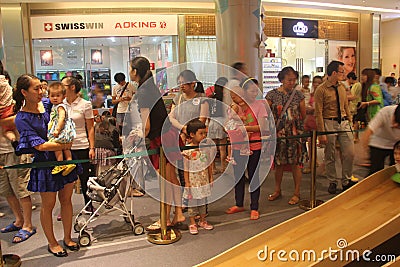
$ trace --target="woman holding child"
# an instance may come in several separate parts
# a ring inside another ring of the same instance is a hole
[[[233,165],[235,180],[235,197],[236,205],[230,208],[225,213],[230,214],[244,211],[245,174],[246,167],[247,169],[250,181],[250,193],[251,197],[250,210],[250,220],[255,220],[259,219],[259,211],[258,213],[260,191],[259,170],[259,161],[261,153],[261,142],[253,142],[248,145],[251,153],[243,153],[243,149],[238,147],[232,146],[232,155],[237,165]],[[265,106],[265,102],[262,100],[256,100],[256,98],[260,92],[257,79],[249,78],[244,80],[240,83],[240,87],[234,87],[231,91],[231,96],[234,103],[233,105],[239,105],[239,111],[237,115],[244,118],[243,125],[248,135],[248,141],[261,140],[261,132],[260,128],[263,128],[264,121],[262,118],[267,118],[267,112]]]
[[[43,94],[42,86],[39,79],[32,75],[26,74],[18,77],[14,98],[16,102],[14,109],[18,112],[15,120],[16,126],[20,135],[20,142],[16,150],[24,154],[34,154],[34,162],[47,162],[56,160],[54,152],[59,151],[67,150],[71,148],[71,143],[63,143],[49,142],[47,136],[48,131],[49,115],[45,110],[41,101]],[[40,219],[42,227],[48,242],[48,252],[57,257],[64,257],[68,255],[67,251],[60,245],[54,235],[52,215],[56,200],[57,192],[61,207],[62,222],[64,230],[64,237],[63,239],[64,247],[74,251],[79,250],[79,245],[71,239],[72,221],[72,213],[73,211],[71,198],[73,193],[74,181],[77,180],[77,168],[67,175],[57,174],[52,174],[52,167],[31,168],[30,177],[27,190],[34,192],[40,192],[41,200],[41,204]]]

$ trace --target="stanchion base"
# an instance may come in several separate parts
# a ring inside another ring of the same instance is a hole
[[[154,244],[161,245],[166,245],[174,243],[180,240],[182,235],[181,234],[179,230],[173,229],[167,229],[167,233],[164,239],[162,239],[161,232],[162,231],[155,233],[149,233],[147,236],[147,240],[152,243]]]
[[[311,200],[301,200],[299,203],[299,207],[304,210],[311,210],[311,209],[316,207],[322,204],[323,203],[325,202],[321,200],[315,200],[314,205],[314,207],[310,207],[313,206],[310,204],[312,204]]]
[[[17,267],[21,266],[22,261],[21,260],[19,256],[12,254],[4,254],[3,257],[4,267]]]

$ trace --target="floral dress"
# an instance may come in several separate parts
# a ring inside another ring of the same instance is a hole
[[[76,134],[75,125],[71,118],[68,116],[68,112],[67,107],[65,104],[60,104],[53,106],[53,107],[50,114],[50,121],[48,127],[48,137],[49,141],[59,143],[71,143],[76,136]],[[52,133],[53,133],[56,128],[58,124],[59,119],[59,115],[58,108],[60,107],[64,108],[65,112],[65,122],[64,127],[61,131],[58,137],[54,137]]]
[[[276,131],[277,137],[286,137],[304,134],[304,127],[300,112],[300,102],[305,98],[302,92],[297,90],[290,104],[285,113],[281,118],[282,111],[292,92],[286,94],[276,89],[268,92],[265,99],[271,102],[271,110],[274,117],[275,125],[281,116],[280,125],[276,125]],[[278,139],[276,146],[275,159],[274,163],[277,165],[301,165],[308,160],[307,159],[306,138],[299,139]]]
[[[208,167],[211,163],[208,154],[202,150],[194,149],[190,149],[182,152],[186,158],[183,160],[187,161],[189,175],[190,189],[186,187],[183,193],[183,198],[189,199],[190,193],[193,199],[203,199],[211,195],[211,189],[208,172]]]

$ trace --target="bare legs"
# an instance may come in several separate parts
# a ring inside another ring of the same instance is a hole
[[[7,197],[7,201],[15,217],[15,220],[14,225],[19,226],[17,227],[22,227],[22,229],[32,232],[33,228],[32,223],[31,217],[32,219],[32,204],[31,197],[29,196],[22,198],[19,201],[15,195],[12,195]],[[16,242],[21,241],[19,237],[15,237],[13,242]]]
[[[282,165],[276,165],[275,168],[275,184],[274,193],[270,195],[269,196],[268,198],[271,202],[281,196],[281,185],[283,176],[284,166]],[[291,165],[295,188],[293,196],[296,196],[298,199],[300,196],[300,187],[302,176],[301,168],[297,165]],[[293,203],[291,200],[289,204],[296,204],[298,203]],[[299,200],[295,201],[293,202],[299,202],[297,201]]]
[[[54,235],[52,215],[53,209],[55,205],[57,192],[41,192],[42,208],[41,206],[40,216],[41,224],[46,237],[50,248],[53,253],[61,252],[64,250],[58,243]],[[70,183],[65,185],[63,189],[59,191],[59,199],[61,206],[61,211],[62,221],[64,229],[64,240],[68,246],[76,244],[71,240],[72,218],[72,204],[71,199],[74,183]]]

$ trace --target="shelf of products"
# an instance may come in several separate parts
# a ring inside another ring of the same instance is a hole
[[[87,72],[87,77],[89,77],[88,82],[89,80],[89,87],[93,89],[94,85],[97,84],[102,91],[106,94],[111,94],[111,74],[110,69],[93,69],[88,71]]]
[[[263,58],[262,62],[263,78],[263,94],[265,98],[266,93],[271,90],[277,88],[281,85],[278,78],[278,73],[281,71],[282,67],[282,60],[281,58],[271,57],[266,57],[268,58]]]
[[[80,70],[37,70],[36,75],[39,79],[43,79],[50,83],[52,82],[59,81],[64,77],[66,76],[70,76],[77,77],[75,76],[79,74],[80,75],[85,79],[84,70],[82,69],[78,69]]]

